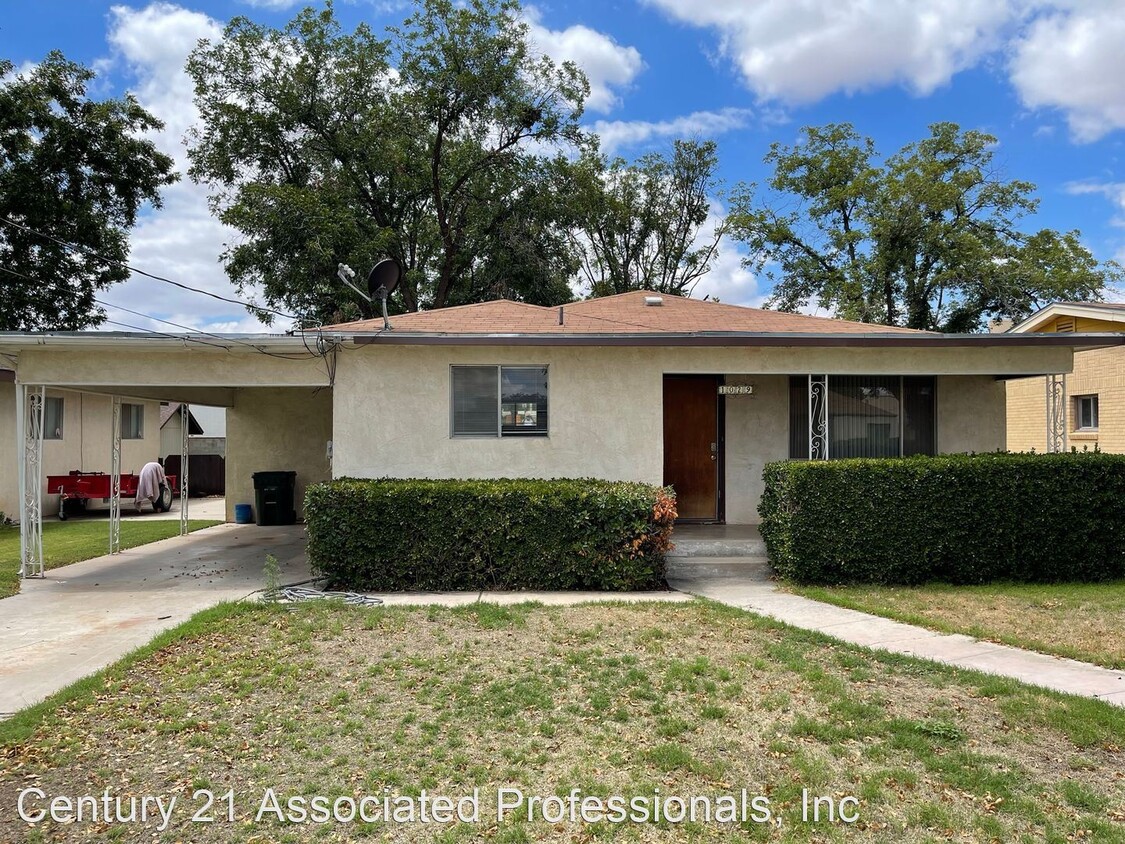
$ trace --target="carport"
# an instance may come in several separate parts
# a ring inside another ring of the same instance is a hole
[[[110,514],[107,547],[110,555],[119,551],[121,447],[120,407],[123,400],[155,400],[182,403],[185,414],[192,403],[224,407],[227,412],[226,519],[233,522],[235,502],[254,502],[253,472],[289,470],[297,471],[295,502],[299,519],[306,485],[331,478],[332,394],[338,343],[325,337],[281,335],[165,335],[115,332],[5,333],[0,333],[0,353],[16,375],[16,453],[18,461],[21,546],[21,577],[43,576],[41,506],[45,480],[42,470],[44,392],[48,387],[111,397],[114,416],[105,451],[110,469]],[[188,509],[186,495],[181,508],[181,533],[187,533]],[[183,478],[180,486],[186,491],[191,479]]]

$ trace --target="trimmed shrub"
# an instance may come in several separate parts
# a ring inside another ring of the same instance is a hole
[[[993,453],[897,459],[860,459],[771,463],[764,470],[765,492],[760,502],[761,530],[773,566],[783,576],[802,583],[837,584],[841,583],[914,584],[935,580],[961,584],[977,584],[997,580],[1040,582],[1093,581],[1125,577],[1125,455],[1094,453],[1034,454]]]
[[[502,479],[486,480],[340,479],[307,488],[305,510],[309,538],[308,553],[312,566],[338,586],[369,591],[442,590],[497,588],[632,590],[661,586],[665,574],[664,554],[667,550],[676,508],[671,490],[644,484],[587,479],[573,480]]]

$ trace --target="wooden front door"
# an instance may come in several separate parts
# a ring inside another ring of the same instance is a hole
[[[664,484],[673,486],[676,492],[678,516],[680,520],[717,521],[721,520],[720,501],[721,467],[722,463],[718,388],[720,381],[718,376],[689,376],[665,375],[663,383],[664,468]]]

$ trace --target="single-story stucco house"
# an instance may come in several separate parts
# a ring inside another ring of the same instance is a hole
[[[1006,446],[1006,382],[1011,378],[1070,372],[1075,349],[1116,346],[1121,336],[1051,333],[944,335],[639,292],[546,308],[504,300],[391,317],[389,331],[377,320],[328,326],[299,335],[208,335],[205,343],[159,335],[110,333],[0,334],[0,351],[15,361],[17,383],[225,407],[227,424],[227,518],[236,504],[254,502],[253,472],[296,470],[298,514],[306,485],[332,477],[594,477],[675,485],[681,519],[733,523],[756,523],[764,464],[776,460],[1000,450]],[[130,364],[143,349],[145,367]]]
[[[1125,348],[1116,346],[1076,351],[1072,372],[1056,378],[1045,376],[1009,381],[1007,398],[1008,418],[1008,449],[1017,451],[1044,450],[1048,447],[1049,407],[1059,417],[1053,427],[1062,433],[1061,446],[1065,448],[1092,449],[1125,454]],[[1125,332],[1125,304],[1100,302],[1061,302],[1049,305],[1008,330],[1012,333],[1059,334]]]

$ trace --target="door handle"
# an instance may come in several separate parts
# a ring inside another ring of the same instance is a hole
[[[711,452],[710,456],[712,461],[715,461],[717,458],[717,443],[713,441],[710,445],[710,452]]]

